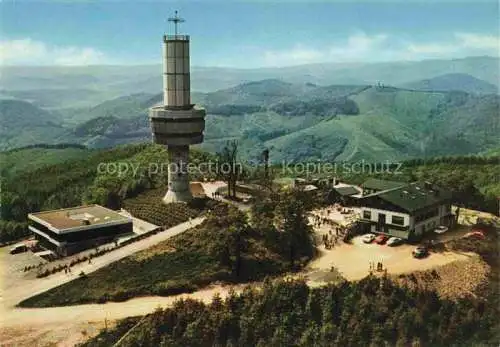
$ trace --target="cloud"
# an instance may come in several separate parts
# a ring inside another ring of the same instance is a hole
[[[408,44],[407,49],[408,53],[412,53],[417,56],[420,54],[438,54],[436,55],[444,54],[448,54],[457,51],[458,47],[454,45],[450,45],[436,44],[431,43],[429,44]]]
[[[300,44],[296,44],[293,48],[289,50],[277,51],[268,51],[264,52],[264,60],[267,65],[293,65],[307,63],[311,63],[321,61],[326,58],[325,53],[318,50],[307,48]]]
[[[359,32],[348,37],[344,44],[327,46],[321,49],[308,47],[300,42],[290,49],[278,51],[270,50],[264,52],[263,57],[263,65],[268,66],[282,66],[322,62],[330,60],[341,61],[347,61],[356,58],[374,50],[387,39],[387,35],[381,34],[371,36],[361,32]]]
[[[500,39],[498,36],[488,35],[482,35],[467,33],[456,33],[455,36],[460,42],[461,40],[461,45],[468,48],[484,50],[496,50],[497,54],[498,54],[500,47]]]
[[[363,32],[359,32],[348,36],[345,40],[328,45],[321,48],[315,48],[299,43],[289,49],[277,51],[273,50],[264,51],[259,62],[262,66],[286,66],[311,63],[330,62],[370,62],[404,60],[443,59],[479,55],[486,55],[499,56],[499,37],[492,35],[486,35],[471,33],[454,33],[445,41],[437,41],[415,42],[403,39],[395,35],[379,34],[370,35]]]
[[[289,48],[280,50],[270,49],[264,49],[258,46],[241,46],[239,52],[245,52],[244,59],[237,55],[229,60],[221,60],[220,54],[216,54],[212,65],[205,57],[202,61],[206,65],[241,67],[267,67],[288,66],[312,63],[335,62],[344,63],[417,60],[430,59],[445,59],[484,55],[500,56],[499,47],[499,37],[494,35],[465,32],[450,33],[447,38],[440,40],[432,39],[417,41],[402,37],[396,34],[355,32],[343,39],[327,42],[319,46],[299,42],[294,44]],[[130,64],[142,62],[124,62],[122,58],[110,57],[97,49],[89,47],[63,46],[50,45],[43,42],[27,38],[23,39],[0,41],[0,63],[4,65],[84,65],[125,63]]]
[[[352,60],[373,52],[382,47],[387,38],[387,35],[383,34],[374,35],[370,36],[364,33],[358,33],[348,37],[347,42],[345,46],[335,46],[330,48],[329,52],[329,56],[334,59],[337,59],[341,61]]]
[[[5,65],[84,65],[103,64],[108,60],[105,54],[93,48],[68,46],[66,47],[48,45],[42,42],[27,38],[24,39],[0,41],[0,62]]]

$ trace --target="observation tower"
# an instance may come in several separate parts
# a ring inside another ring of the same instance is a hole
[[[167,145],[169,157],[168,174],[168,190],[163,199],[163,203],[182,202],[187,202],[193,198],[190,191],[188,170],[189,146],[203,142],[203,133],[205,126],[205,110],[192,104],[190,98],[190,62],[189,45],[190,39],[188,35],[178,35],[178,24],[185,21],[175,12],[175,16],[167,20],[174,23],[175,30],[174,35],[163,35],[163,104],[152,107],[149,111],[149,116],[154,143]]]

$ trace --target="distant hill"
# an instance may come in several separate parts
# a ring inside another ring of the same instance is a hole
[[[307,83],[326,86],[331,85],[373,85],[380,82],[386,85],[402,85],[447,74],[467,74],[498,87],[500,77],[498,67],[500,63],[499,58],[486,56],[455,59],[412,61],[402,61],[378,63],[334,63],[314,64],[277,68],[242,69],[207,67],[192,67],[191,84],[193,91],[206,93],[237,86],[244,83],[272,79],[276,79],[299,85]],[[58,108],[92,107],[106,100],[137,93],[158,94],[162,89],[161,65],[122,66],[80,66],[74,67],[52,66],[6,66],[2,68],[2,90],[0,94],[2,98],[11,97],[31,102],[39,107]]]
[[[100,117],[132,118],[142,114],[146,116],[147,108],[154,104],[155,96],[154,94],[142,93],[135,94],[124,96],[105,101],[95,106],[82,108],[58,110],[58,112],[63,116],[65,123],[72,124],[78,124],[87,120]]]
[[[322,86],[310,83],[296,84],[277,79],[268,79],[263,81],[247,82],[237,86],[209,93],[193,93],[193,101],[207,107],[205,142],[198,147],[214,152],[221,150],[228,140],[239,140],[242,159],[255,159],[266,148],[271,149],[271,161],[356,161],[362,159],[373,162],[388,160],[395,161],[413,158],[477,153],[500,147],[498,131],[499,94],[473,94],[460,91],[416,91],[391,87],[377,87],[366,85],[342,85]],[[0,140],[1,149],[5,149],[36,143],[76,142],[94,148],[112,147],[118,144],[151,141],[151,132],[147,113],[148,108],[162,101],[162,94],[139,93],[110,100],[91,108],[74,110],[46,111],[24,102],[4,101],[13,105],[3,117],[15,120],[9,126],[7,141]],[[38,130],[34,139],[23,135],[28,129]]]
[[[82,160],[90,155],[93,151],[81,146],[68,144],[66,145],[57,146],[45,145],[38,145],[11,151],[0,152],[0,177],[13,177],[27,171],[32,171],[42,167],[64,162],[70,160]]]
[[[493,84],[487,82],[479,79],[467,74],[457,73],[452,73],[431,78],[403,84],[402,87],[415,90],[428,91],[462,91],[470,93],[491,94],[498,93],[498,87]]]
[[[23,90],[0,90],[0,97],[5,99],[10,98],[18,100],[27,101],[33,103],[35,106],[47,109],[66,107],[70,107],[74,108],[81,107],[86,107],[92,104],[98,104],[112,98],[115,94],[97,90],[66,87],[68,88],[56,88],[50,89],[46,88]]]
[[[53,143],[64,142],[68,130],[61,126],[58,116],[24,101],[14,100],[0,100],[0,150],[40,143],[45,143],[49,142]]]
[[[460,92],[427,92],[365,86],[340,86],[320,87],[312,85],[298,85],[276,80],[267,80],[243,84],[239,86],[197,96],[197,101],[208,109],[205,141],[201,147],[211,151],[219,151],[227,140],[239,139],[242,157],[255,158],[265,148],[271,148],[271,159],[276,162],[283,160],[295,161],[310,160],[398,160],[416,157],[475,153],[500,146],[497,138],[499,97],[495,95],[477,95]],[[76,134],[87,139],[82,142],[92,146],[100,147],[132,141],[147,141],[151,137],[145,109],[137,117],[125,119],[111,118],[97,118],[81,125],[86,132]]]

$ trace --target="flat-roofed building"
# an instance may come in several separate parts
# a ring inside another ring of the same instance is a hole
[[[132,218],[125,216],[107,208],[97,205],[83,206],[28,214],[29,224],[29,228],[35,235],[42,246],[62,256],[70,255],[114,240],[117,236],[133,232],[133,227]]]

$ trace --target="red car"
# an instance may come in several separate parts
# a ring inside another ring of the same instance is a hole
[[[474,230],[464,235],[464,238],[468,238],[472,237],[474,238],[485,239],[485,235],[483,231],[479,230]]]
[[[374,242],[380,245],[382,245],[386,243],[386,242],[389,238],[388,236],[380,234],[381,235],[379,235],[375,238]]]

